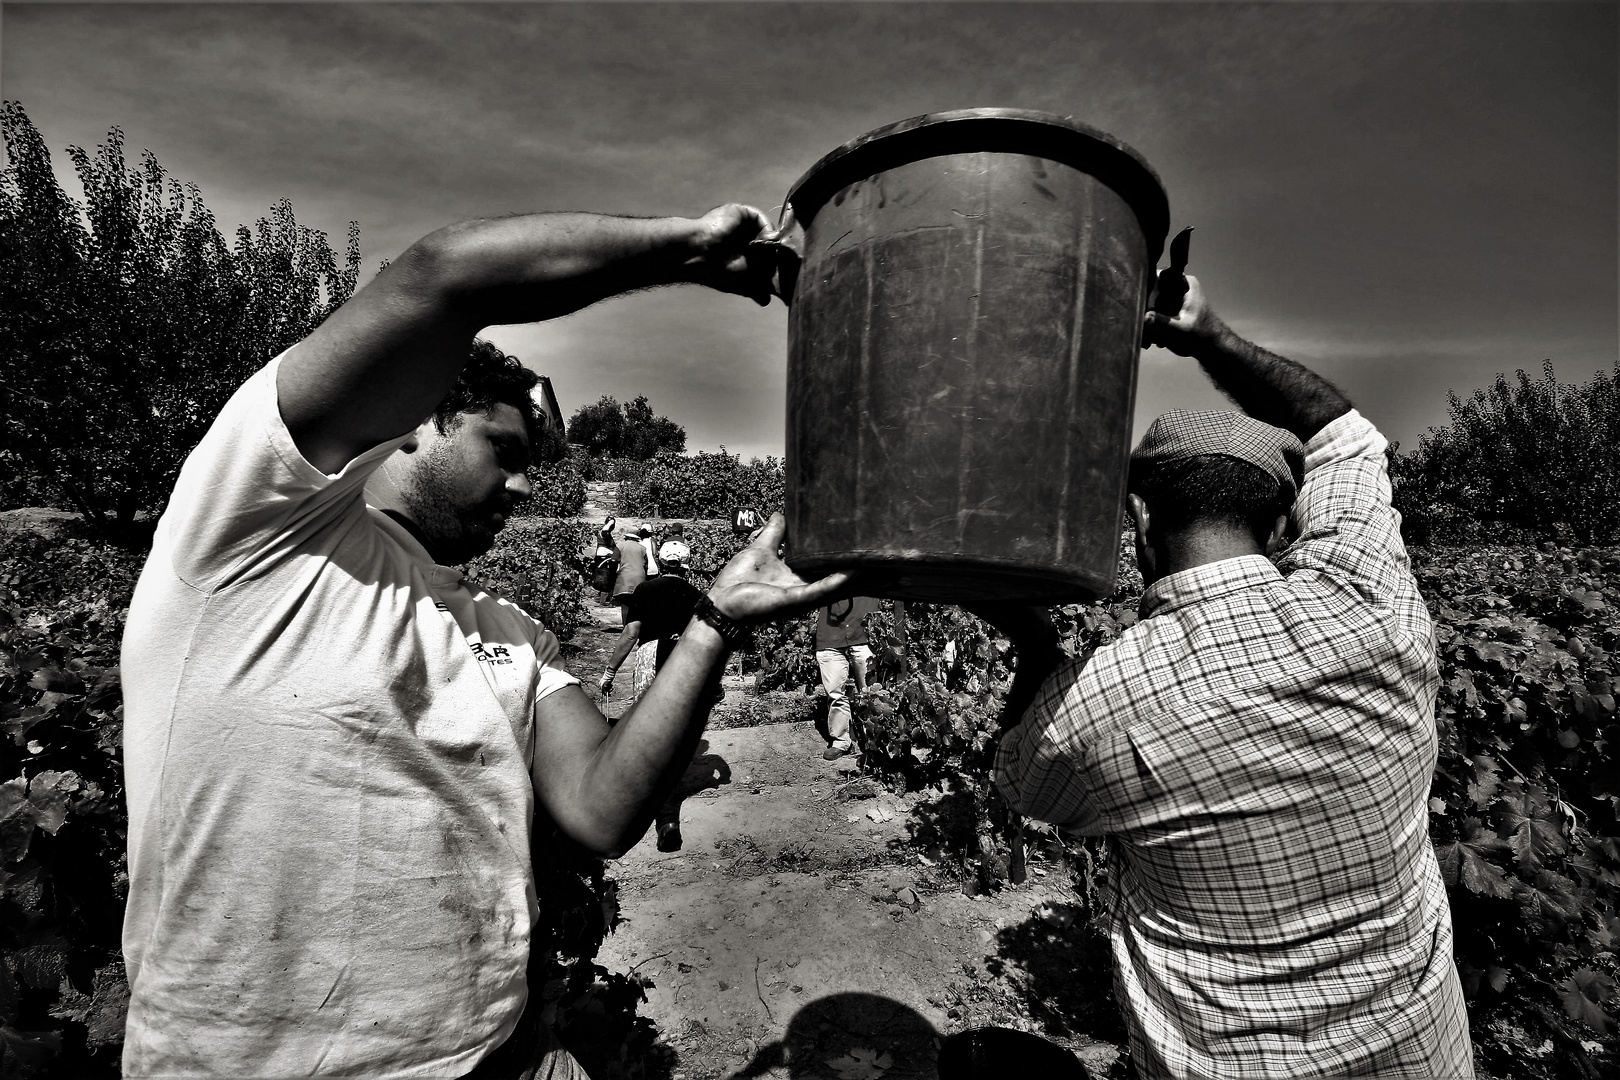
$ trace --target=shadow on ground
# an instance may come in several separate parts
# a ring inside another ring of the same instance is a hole
[[[1048,1034],[1062,1038],[1082,1037],[1122,1045],[1127,1041],[1120,1013],[1112,994],[1112,963],[1106,935],[1099,926],[1080,917],[1079,909],[1070,905],[1056,905],[1044,912],[998,932],[995,956],[987,961],[985,970],[1003,984],[1006,993],[1022,1004],[1029,1016],[1043,1025]]]
[[[789,1022],[782,1039],[761,1047],[744,1069],[735,1075],[736,1079],[760,1077],[785,1066],[791,1078],[830,1076],[833,1062],[847,1062],[853,1066],[888,1054],[889,1065],[880,1065],[877,1074],[885,1078],[934,1077],[939,1036],[935,1028],[919,1013],[896,1000],[868,993],[840,993],[817,999],[800,1008]]]

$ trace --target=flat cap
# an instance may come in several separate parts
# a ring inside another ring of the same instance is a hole
[[[1203,455],[1227,456],[1253,465],[1275,478],[1289,500],[1296,497],[1303,478],[1304,448],[1294,434],[1234,411],[1202,411],[1172,410],[1153,422],[1130,457],[1132,470],[1147,465],[1176,461]]]

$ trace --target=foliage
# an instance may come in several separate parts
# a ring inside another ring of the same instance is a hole
[[[575,516],[582,510],[586,502],[585,480],[577,462],[571,457],[566,456],[554,461],[538,459],[529,467],[527,474],[532,490],[531,498],[515,507],[514,516],[524,518],[566,518]]]
[[[735,507],[750,507],[768,515],[781,509],[785,498],[782,462],[778,458],[752,459],[744,465],[739,455],[728,455],[722,446],[720,453],[701,452],[687,456],[661,452],[639,475],[622,477],[618,512],[625,515],[658,516],[681,518],[728,518]]]
[[[650,1019],[636,1014],[653,982],[634,972],[612,972],[595,961],[603,938],[621,923],[615,882],[606,877],[604,863],[566,840],[543,820],[544,814],[537,814],[535,872],[537,896],[544,918],[531,941],[530,986],[544,1004],[542,1016],[591,1077],[601,1080],[643,1080],[670,1075],[674,1053],[657,1042],[658,1031]]]
[[[1396,508],[1402,512],[1408,538],[1415,542],[1469,542],[1501,540],[1503,526],[1533,536],[1585,543],[1606,543],[1620,538],[1620,521],[1614,510],[1620,503],[1620,361],[1612,373],[1596,372],[1591,382],[1581,385],[1558,384],[1550,360],[1537,381],[1520,369],[1513,384],[1500,374],[1490,388],[1477,390],[1465,399],[1450,395],[1451,426],[1426,433],[1413,455],[1391,455]]]
[[[764,624],[755,628],[750,658],[755,674],[755,686],[761,690],[779,690],[810,689],[819,685],[819,671],[814,656],[814,615]]]
[[[566,425],[568,442],[584,447],[591,458],[614,457],[645,461],[662,452],[679,453],[685,449],[686,435],[683,427],[666,417],[655,416],[644,394],[621,406],[613,397],[604,395],[597,403],[580,407]]]
[[[52,540],[8,536],[0,567],[0,823],[0,1059],[9,1075],[34,1075],[50,1067],[59,1075],[116,1075],[128,993],[123,971],[120,937],[127,878],[124,865],[125,823],[121,761],[122,707],[117,664],[125,608],[139,567],[140,557],[80,539]]]
[[[595,526],[575,521],[534,518],[516,518],[498,534],[492,550],[463,567],[468,577],[521,607],[565,642],[588,617],[583,609],[584,572],[586,560],[595,547]]]
[[[567,441],[566,433],[555,426],[542,414],[541,418],[544,422],[539,425],[531,449],[531,458],[537,464],[555,464],[567,461],[572,462],[575,472],[583,475],[578,462],[572,460],[575,447]]]
[[[621,482],[627,480],[639,480],[645,473],[648,462],[613,457],[593,458],[580,446],[571,443],[570,455],[587,481]]]
[[[1549,544],[1538,550],[1496,547],[1416,551],[1417,578],[1435,616],[1442,680],[1438,710],[1442,747],[1431,799],[1431,832],[1450,894],[1459,966],[1470,1003],[1474,1037],[1488,1066],[1516,1077],[1596,1076],[1597,1068],[1581,1045],[1597,1043],[1616,1053],[1615,950],[1620,933],[1620,745],[1615,742],[1616,655],[1620,652],[1620,551],[1558,549]]]
[[[55,504],[76,510],[102,532],[127,531],[140,510],[156,516],[172,489],[180,465],[231,393],[251,372],[306,335],[353,292],[359,269],[358,226],[350,224],[347,255],[341,267],[324,234],[297,224],[290,203],[283,199],[252,229],[240,228],[231,247],[221,236],[196,187],[171,178],[150,152],[133,170],[126,165],[122,132],[115,127],[93,156],[76,146],[68,150],[84,191],[82,208],[58,186],[45,143],[18,103],[7,102],[0,117],[10,162],[0,177],[0,447]]]

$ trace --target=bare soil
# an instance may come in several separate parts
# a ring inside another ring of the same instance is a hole
[[[914,838],[943,792],[895,794],[862,773],[856,760],[822,761],[825,742],[810,720],[816,703],[795,694],[758,694],[747,679],[728,673],[727,692],[679,789],[682,847],[660,853],[651,834],[608,869],[617,884],[622,921],[597,958],[610,969],[646,975],[654,983],[642,1008],[678,1056],[671,1080],[741,1077],[934,1077],[938,1040],[965,1028],[995,1025],[1035,1031],[1071,1049],[1096,1075],[1107,1075],[1123,1035],[1107,983],[1103,948],[1061,865],[1034,861],[1028,883],[988,896],[969,896]],[[594,607],[594,625],[582,627],[567,647],[568,663],[592,693],[620,625],[617,609]],[[631,703],[626,679],[602,708],[615,716]]]

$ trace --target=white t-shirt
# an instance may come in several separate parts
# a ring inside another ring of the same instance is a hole
[[[348,1072],[374,1077],[445,1077],[466,1072],[510,1034],[526,1001],[525,966],[537,908],[531,866],[533,705],[575,679],[561,668],[556,638],[517,606],[467,584],[459,571],[436,564],[406,530],[363,502],[363,484],[404,437],[363,454],[331,477],[302,458],[279,415],[274,383],[279,357],[247,381],[227,404],[182,471],[133,597],[122,654],[130,889],[122,942],[132,991],[123,1061],[126,1076],[282,1076]]]

